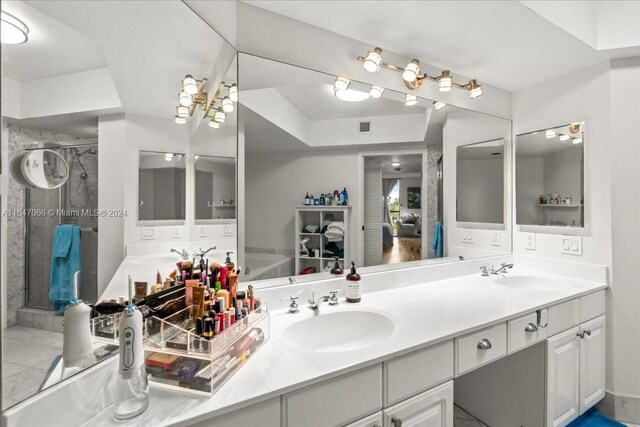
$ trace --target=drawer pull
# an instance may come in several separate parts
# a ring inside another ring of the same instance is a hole
[[[492,344],[491,343],[488,339],[482,339],[477,345],[477,349],[483,350],[487,350],[492,348]]]
[[[391,420],[392,425],[393,423],[393,427],[401,427],[402,425],[402,419],[398,417],[393,417]]]
[[[585,330],[584,332],[587,336],[591,336],[591,330]]]
[[[586,332],[580,332],[576,334],[579,338],[584,339],[585,333]]]
[[[538,330],[537,326],[535,324],[531,323],[529,323],[525,328],[525,332],[537,332]]]

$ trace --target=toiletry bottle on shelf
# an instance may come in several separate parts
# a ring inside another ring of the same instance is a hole
[[[310,205],[310,198],[308,193],[307,192],[304,200],[304,205]]]
[[[78,299],[78,282],[79,270],[73,275],[73,298],[66,307],[64,311],[63,359],[65,366],[73,366],[80,363],[83,359],[93,354],[93,349],[90,325],[90,318],[91,308],[81,300]]]
[[[129,275],[129,304],[121,316],[119,327],[120,344],[119,371],[116,380],[116,393],[114,401],[114,419],[119,420],[125,420],[133,418],[145,411],[149,402],[148,393],[149,389],[145,366],[145,357],[143,343],[143,317],[140,311],[131,303],[132,297],[132,279]]]
[[[348,204],[348,194],[345,186],[341,194],[342,198],[342,205],[347,206]]]
[[[361,301],[361,294],[360,283],[361,277],[356,271],[355,262],[352,262],[351,272],[346,276],[347,284],[346,301],[352,303],[357,303]]]

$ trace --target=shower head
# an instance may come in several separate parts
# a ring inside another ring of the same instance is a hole
[[[91,147],[86,150],[82,152],[79,152],[79,151],[76,147],[75,152],[78,157],[81,157],[85,155],[86,154],[92,154],[92,155],[97,153],[97,151],[95,147]]]

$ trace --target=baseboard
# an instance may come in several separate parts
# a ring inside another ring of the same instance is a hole
[[[604,399],[598,404],[598,408],[603,414],[620,422],[635,424],[640,424],[640,397],[617,395],[607,392]]]

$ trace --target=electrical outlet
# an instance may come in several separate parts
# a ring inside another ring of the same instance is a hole
[[[142,228],[141,229],[141,239],[144,240],[153,240],[155,239],[155,235],[154,228],[148,227],[144,227]]]
[[[497,246],[497,247],[501,246],[500,232],[494,232],[492,236],[492,240],[491,242],[492,246]]]
[[[223,235],[228,236],[232,236],[233,234],[233,227],[230,225],[224,225],[223,228]]]
[[[535,233],[525,233],[525,249],[528,250],[536,250],[536,242]]]
[[[582,236],[561,236],[561,242],[562,246],[561,249],[561,253],[566,254],[579,256],[583,256],[582,247]]]
[[[180,227],[174,227],[173,229],[173,233],[172,238],[175,239],[179,239],[180,237]]]
[[[469,230],[463,230],[462,235],[462,242],[468,243],[472,243],[473,241],[473,236],[471,231]]]
[[[200,227],[200,230],[199,237],[207,237],[207,236],[206,232],[205,227]]]

